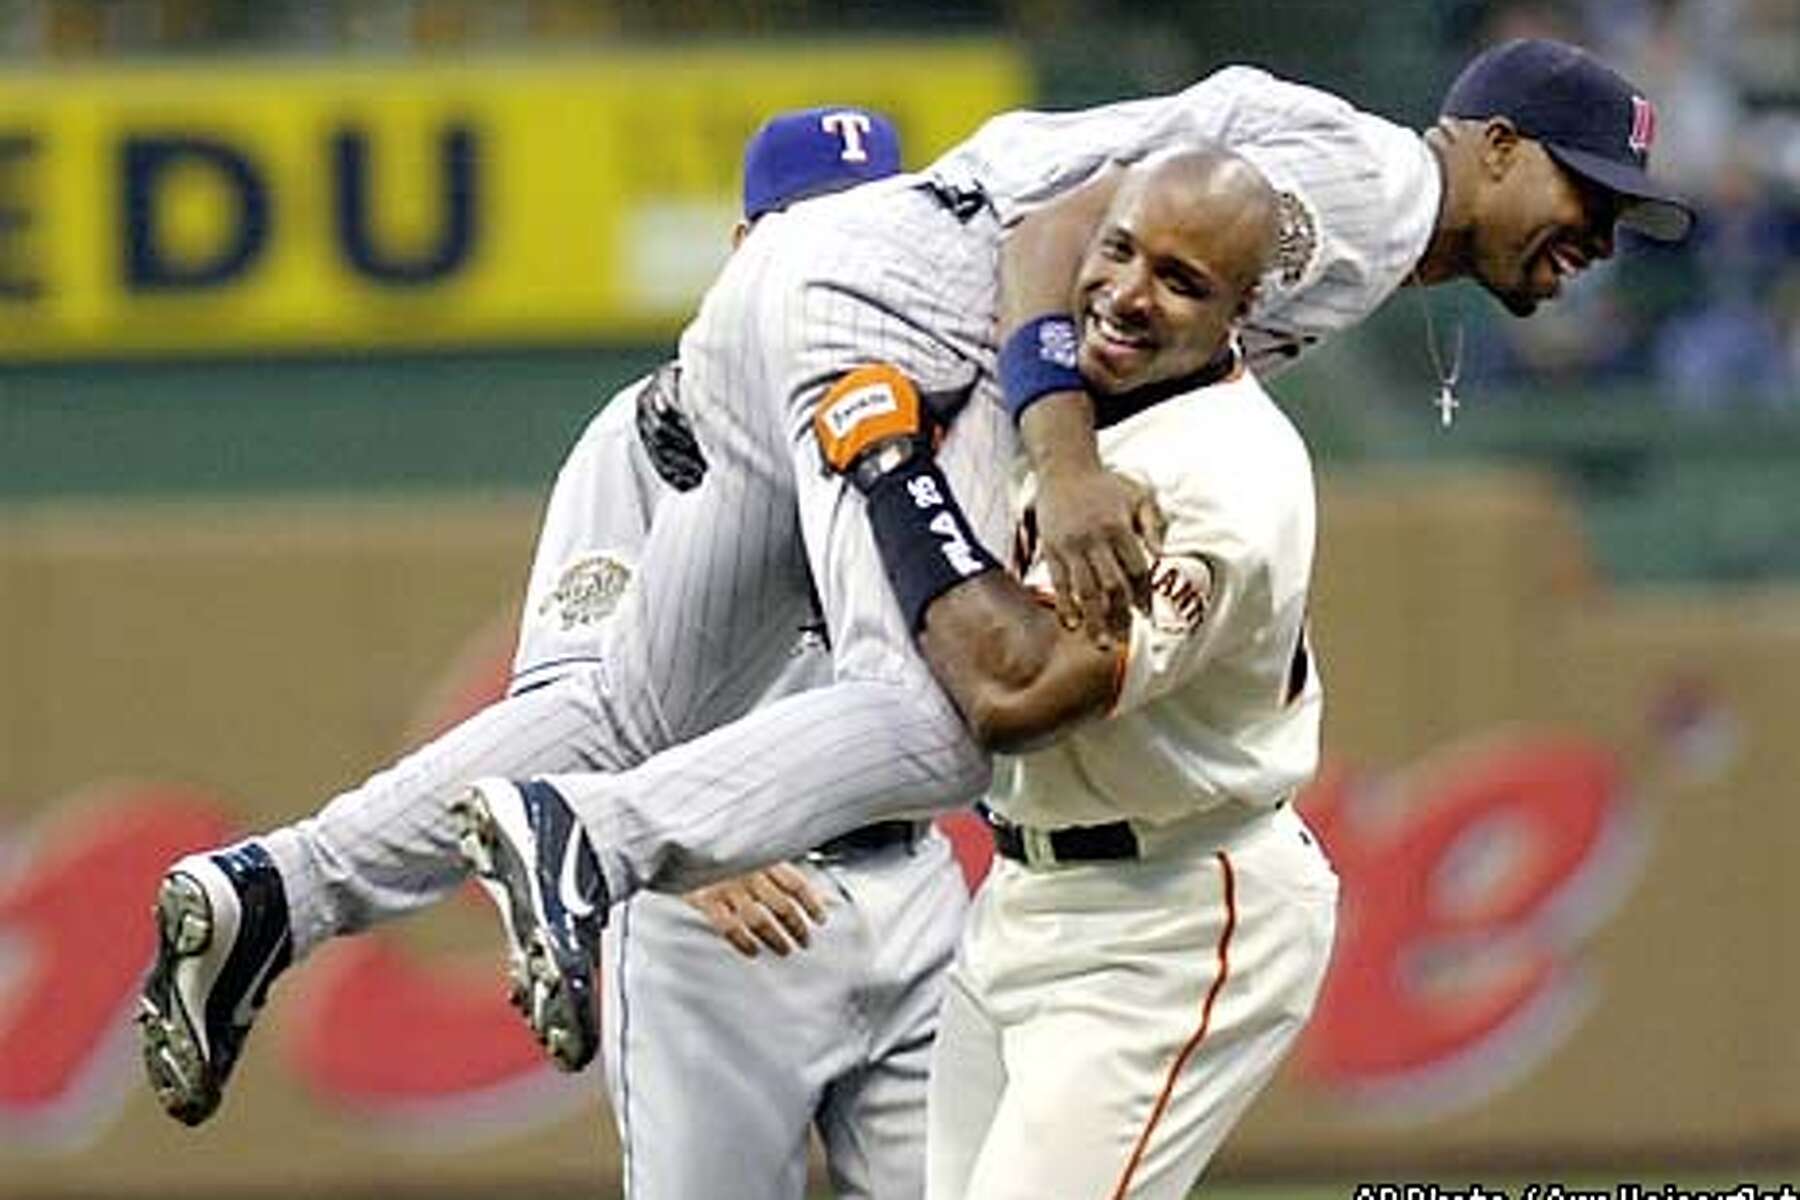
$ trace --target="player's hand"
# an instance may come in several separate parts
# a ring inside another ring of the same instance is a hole
[[[826,910],[802,871],[790,864],[782,863],[686,893],[684,900],[703,915],[714,930],[744,957],[756,958],[764,946],[781,957],[811,944],[810,923],[823,924]]]
[[[1051,577],[1058,617],[1067,629],[1085,628],[1091,639],[1104,648],[1129,628],[1131,607],[1148,610],[1150,571],[1161,546],[1165,523],[1146,486],[1098,467],[1070,467],[1040,474],[1036,508],[1040,550]]]

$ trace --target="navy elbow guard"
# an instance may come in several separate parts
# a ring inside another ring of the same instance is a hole
[[[1016,423],[1030,405],[1047,394],[1066,391],[1082,391],[1086,387],[1078,370],[1079,331],[1074,320],[1066,314],[1058,313],[1037,317],[1024,324],[1008,337],[999,352],[997,368],[1004,407]]]
[[[936,597],[965,580],[995,569],[1000,565],[976,537],[934,460],[920,457],[900,465],[874,482],[867,492],[869,520],[889,581],[905,616],[909,633],[918,634],[927,608]]]

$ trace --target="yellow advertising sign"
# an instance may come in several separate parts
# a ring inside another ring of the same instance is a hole
[[[664,335],[679,325],[723,258],[737,209],[742,143],[776,109],[842,102],[880,108],[898,123],[908,166],[922,165],[991,114],[1025,101],[1029,77],[1021,57],[992,43],[885,42],[627,54],[423,65],[233,64],[0,74],[0,355],[13,360],[269,349],[525,344]]]

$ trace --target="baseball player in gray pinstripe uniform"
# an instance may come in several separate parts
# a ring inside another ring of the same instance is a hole
[[[605,1076],[623,1151],[624,1193],[636,1200],[726,1195],[751,1200],[798,1200],[805,1195],[809,1130],[816,1127],[835,1195],[903,1200],[923,1195],[926,1080],[943,980],[967,904],[967,890],[945,838],[922,821],[889,821],[866,825],[788,862],[681,897],[645,892],[626,905],[602,937],[600,979]],[[665,467],[688,462],[680,426],[638,429],[680,392],[673,366],[604,406],[564,465],[548,505],[527,592],[512,691],[524,692],[595,661],[597,629],[630,572],[657,505],[672,493],[704,485],[703,469],[661,479],[642,469],[646,446],[666,448]],[[898,136],[884,116],[836,106],[784,114],[763,126],[745,152],[743,212],[751,222],[797,198],[899,170]],[[796,642],[771,696],[828,681],[830,658],[816,635]],[[722,934],[750,961],[720,945]],[[621,479],[622,462],[641,468]]]
[[[1069,557],[1067,493],[1100,475],[1091,409],[1072,364],[1082,327],[1067,314],[1070,263],[1047,266],[1021,251],[1034,227],[1093,217],[1112,166],[1160,151],[1228,146],[1274,187],[1281,218],[1276,254],[1242,330],[1250,368],[1267,373],[1370,312],[1402,284],[1473,277],[1521,316],[1558,292],[1562,278],[1609,254],[1617,222],[1666,238],[1684,234],[1691,213],[1646,174],[1649,103],[1628,83],[1573,46],[1519,41],[1477,59],[1448,94],[1439,124],[1423,135],[1253,68],[1226,68],[1179,94],[1066,114],[1013,113],[996,119],[924,172],[819,200],[770,221],[727,266],[682,340],[682,368],[697,437],[714,466],[705,486],[662,508],[609,631],[607,713],[641,764],[612,774],[551,775],[520,786],[488,781],[457,805],[468,859],[495,895],[506,927],[516,999],[557,1062],[575,1068],[593,1054],[595,1035],[586,974],[606,904],[643,888],[686,888],[760,859],[787,856],[855,824],[965,803],[989,784],[990,759],[910,643],[921,601],[888,585],[861,495],[823,467],[814,417],[827,404],[826,440],[856,441],[906,428],[921,407],[951,420],[936,459],[964,514],[940,527],[941,550],[914,563],[922,592],[985,569],[1010,530],[1004,468],[1022,441],[1038,477],[1037,519],[1060,602],[1108,573],[1083,549]],[[833,649],[835,681],[712,729],[704,714],[715,693],[790,625],[807,600],[792,584],[803,549],[819,588]],[[1131,528],[1134,502],[1121,494],[1119,528]],[[1116,629],[1123,605],[1106,603],[1102,625]]]
[[[641,1200],[713,1195],[792,1200],[804,1195],[809,1127],[816,1124],[839,1195],[905,1198],[922,1194],[925,1079],[941,987],[968,896],[945,839],[920,821],[873,824],[821,845],[801,858],[680,897],[646,894],[627,906],[604,942],[609,1089],[625,1155],[626,1193]],[[583,762],[581,744],[559,745],[556,696],[599,665],[596,635],[630,570],[658,503],[702,484],[706,467],[680,413],[679,372],[672,363],[618,391],[591,422],[557,474],[530,574],[509,698],[496,708],[552,718],[542,733],[485,712],[297,825],[216,853],[194,855],[171,868],[159,900],[160,956],[145,989],[143,1024],[150,1077],[176,1117],[197,1122],[214,1109],[249,1024],[217,999],[245,989],[237,979],[266,967],[254,1000],[294,954],[323,937],[414,906],[444,886],[428,872],[412,874],[387,848],[442,808],[408,806],[478,774]],[[895,128],[879,113],[841,106],[785,113],[767,123],[745,149],[742,239],[753,222],[797,199],[895,173],[901,160]],[[790,639],[773,695],[828,680],[830,660],[816,635]],[[449,880],[460,878],[460,863],[451,851],[438,856]],[[747,691],[726,706],[754,703]]]

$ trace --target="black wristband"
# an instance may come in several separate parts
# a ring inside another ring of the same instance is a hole
[[[882,562],[910,633],[917,634],[931,600],[964,580],[997,568],[1000,564],[977,539],[934,459],[919,456],[879,478],[867,492],[869,519]]]
[[[1018,328],[1001,346],[997,361],[997,372],[1001,385],[1003,405],[1017,424],[1027,408],[1046,395],[1059,392],[1085,390],[1085,384],[1078,370],[1080,331],[1076,321],[1066,313],[1052,313],[1035,318]]]

